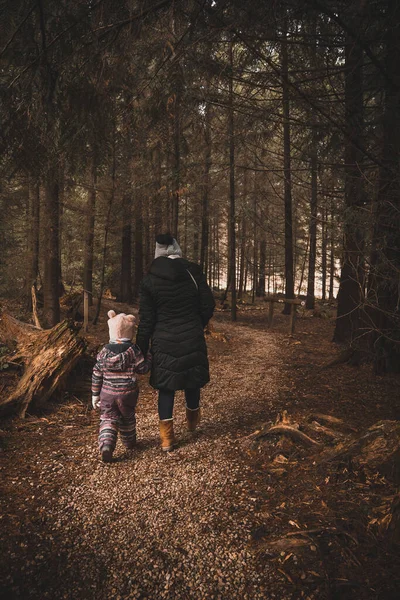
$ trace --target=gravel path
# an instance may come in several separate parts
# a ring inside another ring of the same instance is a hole
[[[7,598],[126,599],[203,599],[247,599],[284,598],[265,561],[261,562],[250,540],[268,510],[268,487],[263,478],[253,473],[238,439],[252,431],[262,421],[275,417],[274,405],[282,379],[280,357],[272,336],[248,327],[224,323],[221,327],[228,337],[228,343],[211,340],[209,346],[212,382],[204,389],[202,398],[203,414],[201,429],[193,438],[185,431],[183,397],[178,394],[175,410],[175,430],[181,446],[171,454],[160,452],[155,396],[144,379],[138,412],[139,448],[128,453],[118,444],[113,465],[101,464],[96,446],[98,416],[93,413],[70,414],[53,427],[51,436],[42,429],[43,448],[37,457],[28,448],[22,454],[19,475],[7,471],[7,482],[13,504],[5,507],[5,514],[15,525],[15,540],[5,543],[8,565],[2,586]],[[11,447],[7,453],[7,461],[17,460],[18,448]],[[28,506],[35,516],[23,519]]]

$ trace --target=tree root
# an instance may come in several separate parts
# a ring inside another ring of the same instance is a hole
[[[350,348],[346,348],[346,349],[342,351],[339,355],[321,367],[322,370],[341,364],[349,362],[353,355],[355,351],[354,349]]]
[[[320,413],[315,413],[310,416],[310,420],[316,421],[324,425],[344,431],[344,432],[355,433],[357,432],[357,430],[341,419],[328,415]]]
[[[273,426],[268,429],[263,429],[250,436],[254,441],[267,436],[281,434],[285,435],[291,438],[296,441],[300,442],[306,446],[311,447],[317,448],[321,447],[321,444],[305,434],[295,427],[288,425],[282,424],[278,424]]]
[[[312,421],[312,422],[307,424],[305,427],[313,431],[314,432],[319,433],[329,438],[334,441],[338,441],[347,437],[343,432],[334,431],[328,427],[322,425],[316,421]]]

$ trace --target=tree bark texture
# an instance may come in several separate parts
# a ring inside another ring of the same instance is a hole
[[[290,102],[288,76],[288,48],[286,39],[288,26],[287,17],[284,18],[283,37],[281,44],[282,93],[283,121],[284,181],[284,202],[285,224],[285,297],[289,299],[294,299],[294,277],[293,254],[293,227],[292,204],[291,162],[290,121]],[[290,314],[290,305],[286,304],[284,308],[284,314]]]
[[[122,214],[123,218],[122,225],[121,254],[121,270],[120,293],[120,301],[128,303],[132,302],[132,279],[131,274],[132,270],[131,266],[132,248],[132,225],[131,221],[132,217],[131,200],[130,195],[126,194],[123,198],[123,207]]]
[[[32,286],[37,280],[39,269],[39,250],[40,228],[40,187],[38,183],[34,181],[29,181],[28,200],[28,233],[27,237],[28,243],[28,265],[26,287],[26,294],[29,299],[29,304],[31,307],[31,290]]]
[[[64,381],[84,351],[85,347],[85,341],[77,335],[77,329],[67,321],[63,321],[50,330],[44,332],[26,324],[19,322],[3,312],[0,322],[0,335],[8,341],[12,338],[18,342],[17,351],[12,360],[24,364],[24,372],[15,389],[9,396],[1,396],[0,401],[0,414],[16,414],[21,417],[25,416],[27,410],[30,405],[41,406],[50,398]]]
[[[162,233],[164,221],[164,201],[162,187],[162,149],[161,142],[159,142],[154,151],[152,157],[152,164],[155,177],[155,190],[153,198],[153,205],[154,225],[155,235]]]
[[[59,291],[59,287],[60,283],[59,278],[60,269],[59,264],[59,190],[57,174],[57,170],[53,168],[48,171],[45,189],[43,207],[43,217],[42,221],[43,233],[42,237],[45,241],[44,266],[43,287],[43,316],[46,327],[52,327],[58,323],[60,318]]]
[[[180,118],[181,111],[179,91],[175,96],[174,101],[173,128],[173,164],[172,179],[173,183],[172,198],[172,213],[171,217],[172,221],[172,234],[178,237],[179,210],[180,200],[180,187],[181,183],[180,179],[181,159],[181,126]]]
[[[240,240],[240,266],[239,277],[238,298],[241,299],[245,290],[245,277],[246,257],[247,235],[247,221],[245,212],[243,210],[241,217]]]
[[[201,222],[201,236],[200,259],[200,265],[203,272],[205,271],[205,268],[209,261],[209,206],[210,184],[210,172],[212,164],[211,143],[211,105],[207,102],[205,110],[205,118],[204,141],[205,145],[204,150],[204,165],[202,187],[202,199]]]
[[[393,372],[400,372],[400,319],[399,315],[400,293],[400,125],[400,38],[399,34],[400,18],[398,3],[394,0],[388,0],[388,18],[386,56],[386,71],[388,75],[385,92],[385,107],[383,127],[383,153],[379,176],[379,184],[378,197],[371,263],[371,277],[368,302],[372,305],[373,339],[373,348],[376,373]]]
[[[322,300],[326,300],[326,294],[327,272],[327,249],[328,239],[327,234],[328,212],[324,207],[323,212],[323,216],[321,226],[321,266],[322,278],[321,282],[322,292]]]
[[[365,232],[362,221],[362,211],[366,201],[362,171],[363,154],[360,149],[364,135],[363,78],[363,52],[359,42],[349,35],[346,40],[345,53],[345,110],[346,126],[348,134],[345,141],[345,203],[344,226],[344,254],[338,296],[338,305],[334,336],[334,342],[352,342],[358,336],[360,320],[360,310],[363,299],[365,274],[363,257]],[[354,16],[351,23],[357,31],[357,23]]]
[[[108,245],[108,239],[110,227],[111,214],[115,198],[116,176],[116,124],[114,120],[113,145],[111,180],[111,192],[110,192],[106,219],[104,231],[104,239],[102,251],[102,259],[100,277],[99,295],[97,301],[96,312],[93,320],[93,324],[96,325],[100,315],[101,306],[104,287],[106,264]]]
[[[335,266],[335,241],[334,224],[333,203],[331,203],[330,212],[330,227],[329,244],[330,242],[329,251],[329,296],[328,296],[331,301],[334,297],[334,288]]]
[[[260,230],[259,254],[259,270],[258,275],[257,296],[262,298],[265,294],[266,282],[266,239],[264,230]]]
[[[231,317],[232,321],[236,321],[237,317],[236,310],[236,226],[235,203],[235,141],[234,136],[235,132],[234,125],[233,82],[233,42],[231,41],[229,45],[229,62],[230,66],[229,89],[229,103],[228,126],[229,150],[229,233],[230,276],[231,294]]]
[[[85,221],[84,259],[83,282],[84,290],[88,292],[88,298],[89,306],[93,306],[93,262],[94,240],[95,215],[96,199],[96,165],[93,157],[91,164],[89,174],[89,187],[87,195],[87,199]]]
[[[317,147],[317,135],[315,117],[313,117],[311,151],[311,189],[310,212],[309,239],[309,250],[308,273],[307,283],[306,306],[307,309],[313,309],[315,305],[315,281],[316,261],[317,239],[318,196],[317,177],[318,164]]]
[[[140,283],[143,277],[143,221],[142,210],[143,208],[140,194],[137,194],[135,198],[134,211],[134,221],[135,225],[134,232],[134,266],[133,289],[133,297],[136,298],[139,296],[139,289]]]

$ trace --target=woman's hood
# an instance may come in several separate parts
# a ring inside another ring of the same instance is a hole
[[[150,267],[150,274],[154,275],[161,278],[173,281],[179,281],[187,279],[189,276],[187,271],[189,263],[186,259],[179,258],[172,260],[167,257],[161,257],[154,259]]]

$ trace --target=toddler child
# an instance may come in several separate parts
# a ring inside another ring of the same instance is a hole
[[[100,453],[104,462],[111,462],[119,431],[122,444],[129,450],[136,445],[136,421],[135,412],[139,393],[139,389],[135,374],[146,374],[151,368],[151,354],[145,359],[139,347],[132,343],[135,320],[134,316],[123,313],[117,314],[111,309],[108,313],[109,342],[99,353],[92,373],[92,402],[93,408],[100,408],[100,427],[98,440]]]

